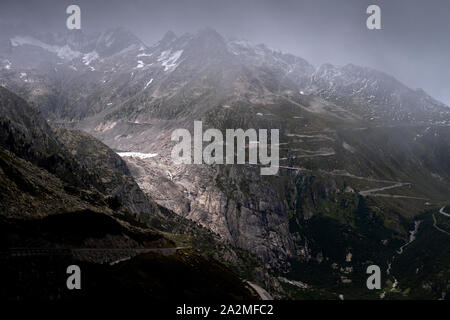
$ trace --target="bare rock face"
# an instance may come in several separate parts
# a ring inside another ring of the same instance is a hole
[[[201,224],[220,236],[223,240],[231,243],[236,247],[248,250],[256,255],[269,265],[280,267],[295,251],[288,227],[288,218],[283,206],[270,189],[263,190],[256,181],[249,186],[251,193],[247,194],[239,189],[228,195],[220,180],[229,181],[239,175],[239,171],[231,169],[229,173],[230,177],[224,177],[220,169],[205,165],[174,165],[169,157],[158,156],[150,159],[142,159],[130,157],[125,157],[132,174],[141,188],[152,197],[154,201],[180,215]]]

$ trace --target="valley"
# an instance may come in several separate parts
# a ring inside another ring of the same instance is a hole
[[[3,192],[2,215],[9,218],[48,215],[52,212],[88,210],[114,216],[121,221],[137,220],[143,233],[148,227],[161,238],[158,250],[139,246],[143,253],[129,260],[130,255],[120,255],[112,262],[131,268],[147,265],[147,254],[168,263],[179,258],[183,267],[199,254],[231,269],[237,296],[255,295],[235,279],[246,279],[260,297],[282,299],[338,299],[341,294],[347,299],[380,299],[380,293],[366,290],[366,267],[374,263],[383,268],[383,299],[437,299],[448,293],[449,265],[448,213],[444,211],[450,199],[450,109],[421,90],[410,89],[387,74],[356,65],[336,66],[326,64],[316,68],[301,58],[247,42],[227,39],[210,28],[178,36],[170,31],[154,46],[148,46],[124,28],[117,28],[95,35],[72,33],[73,38],[54,34],[41,41],[37,35],[11,37],[11,47],[0,55],[0,81],[3,87],[2,99],[11,106],[2,110],[2,178],[7,191]],[[262,176],[260,164],[174,163],[171,153],[176,143],[170,137],[176,129],[185,129],[193,135],[196,121],[201,121],[204,129],[217,129],[224,137],[229,129],[279,129],[279,142],[267,146],[279,148],[279,170],[276,175]],[[71,48],[69,56],[60,52],[61,42]],[[125,240],[120,238],[106,244],[115,246]],[[19,102],[7,90],[21,97]],[[30,108],[20,109],[26,100]]]

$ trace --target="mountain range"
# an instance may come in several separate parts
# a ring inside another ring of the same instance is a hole
[[[239,276],[256,282],[277,298],[336,298],[341,294],[349,298],[445,298],[448,290],[449,272],[448,220],[439,210],[450,204],[450,108],[419,89],[411,89],[383,72],[353,65],[339,66],[325,64],[317,68],[300,57],[238,39],[226,39],[210,28],[179,36],[170,31],[156,44],[148,46],[126,29],[118,28],[92,35],[77,30],[59,34],[41,34],[9,28],[1,28],[0,72],[2,115],[3,181],[6,188],[2,195],[2,218],[46,217],[51,213],[89,211],[136,220],[150,227],[166,241],[185,241],[208,256],[225,264]],[[276,128],[280,130],[280,169],[278,175],[262,177],[256,165],[176,165],[171,159],[171,132],[178,128],[192,129],[195,120],[201,120],[204,126],[219,129]],[[366,267],[374,263],[383,269],[383,289],[375,292],[366,289]]]

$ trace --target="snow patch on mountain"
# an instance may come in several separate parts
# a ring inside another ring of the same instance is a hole
[[[171,52],[171,50],[165,50],[164,52],[163,50],[157,60],[159,62],[160,62],[168,58]]]
[[[144,90],[153,82],[153,78],[151,79],[147,82],[147,83],[144,88]]]
[[[158,58],[158,62],[161,62],[161,65],[164,67],[164,71],[172,71],[178,66],[177,62],[181,56],[183,52],[183,50],[178,50],[171,54],[171,50],[167,50],[162,52]]]
[[[5,60],[3,61],[4,63],[4,68],[8,70],[10,70],[12,65],[10,61],[9,60]]]
[[[89,66],[91,62],[99,58],[98,52],[94,51],[83,55],[82,62],[87,66]]]
[[[144,64],[142,60],[138,60],[137,63],[138,61],[138,65],[134,68],[139,69],[144,67]]]
[[[144,53],[140,53],[136,56],[139,57],[151,57],[152,56],[151,52],[150,54]]]
[[[67,45],[62,46],[50,45],[32,37],[26,36],[17,36],[10,39],[12,46],[16,47],[20,46],[27,45],[35,46],[55,54],[60,58],[66,60],[72,60],[82,55],[80,52],[73,50]]]
[[[145,159],[154,157],[158,155],[157,153],[149,153],[131,152],[118,152],[117,154],[122,157],[130,157],[142,159]]]

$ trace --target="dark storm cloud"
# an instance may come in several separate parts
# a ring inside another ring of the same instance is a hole
[[[225,36],[242,38],[301,56],[316,65],[328,62],[340,65],[351,63],[372,67],[387,72],[413,88],[420,87],[450,106],[450,0],[433,0],[429,1],[413,0],[262,0],[235,1],[231,0],[186,0],[172,1],[168,0],[90,1],[9,1],[2,0],[0,7],[1,19],[26,21],[35,28],[61,30],[65,28],[65,8],[70,4],[79,4],[82,10],[82,29],[92,31],[120,25],[130,29],[148,44],[155,43],[168,29],[178,33],[193,32],[206,26],[213,27]],[[371,4],[378,4],[382,10],[382,30],[370,31],[365,27],[366,9]]]

